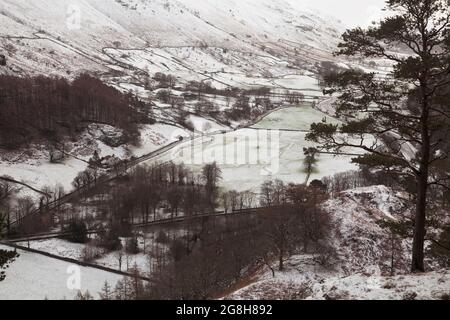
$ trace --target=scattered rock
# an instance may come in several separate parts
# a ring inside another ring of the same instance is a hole
[[[50,152],[50,162],[53,163],[59,163],[63,161],[65,157],[65,154],[62,152],[58,150],[54,150]]]
[[[404,299],[402,300],[415,300],[417,297],[417,293],[413,291],[408,291],[404,293],[402,298]]]
[[[397,286],[396,285],[395,283],[391,281],[387,281],[382,287],[384,289],[393,289]]]
[[[6,66],[7,62],[5,55],[1,54],[0,55],[0,66]]]
[[[327,300],[344,300],[348,299],[349,295],[349,292],[345,290],[340,290],[333,286],[328,293],[326,293],[322,296]]]

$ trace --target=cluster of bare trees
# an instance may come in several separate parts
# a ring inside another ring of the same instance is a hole
[[[294,91],[286,90],[285,95],[285,101],[291,104],[298,104],[304,101],[305,97],[303,93]]]
[[[204,81],[200,82],[194,81],[189,81],[185,87],[185,91],[195,93],[195,97],[199,100],[203,98],[207,95],[221,96],[231,98],[237,98],[240,96],[252,96],[256,98],[265,99],[270,99],[273,94],[271,88],[267,87],[257,87],[248,89],[244,89],[236,87],[229,87],[225,89],[218,89],[213,86],[210,81]]]
[[[12,185],[8,182],[6,182],[0,181],[0,238],[1,240],[2,236],[7,230],[10,223],[10,216],[9,212],[10,208],[10,200],[14,191],[14,189]]]
[[[212,86],[211,82],[207,81],[189,81],[185,87],[185,91],[195,93],[197,99],[201,99],[205,95],[209,94],[210,95],[215,95],[235,97],[239,91],[239,88],[234,88],[218,89]]]
[[[138,269],[127,265],[127,271],[134,270],[136,277],[126,277],[115,289],[106,284],[102,293],[102,299],[205,299],[218,297],[237,282],[264,266],[270,268],[273,273],[284,270],[286,258],[295,253],[309,253],[319,256],[325,265],[331,255],[327,242],[330,223],[329,215],[321,209],[321,204],[327,199],[326,188],[317,181],[308,186],[287,184],[278,180],[265,182],[262,187],[261,203],[269,207],[244,215],[226,215],[185,221],[170,233],[160,232],[158,236],[153,235],[152,245],[147,244],[145,231],[143,238],[144,254],[148,255],[150,283],[142,283]],[[219,196],[217,184],[222,174],[215,163],[206,165],[199,175],[195,175],[182,165],[168,164],[150,167],[138,167],[126,179],[125,187],[114,187],[105,203],[110,213],[108,221],[112,221],[112,225],[100,232],[95,245],[109,251],[117,250],[117,259],[121,267],[128,254],[133,254],[143,249],[137,240],[143,236],[131,232],[123,233],[123,227],[136,218],[141,221],[148,221],[150,216],[164,207],[175,217],[178,208],[186,214],[199,213],[217,203]],[[225,208],[237,209],[254,206],[258,199],[256,193],[231,191],[220,195]],[[124,248],[119,236],[128,237]],[[90,251],[89,256],[96,257],[96,251]],[[78,298],[86,298],[86,293]]]
[[[330,223],[328,214],[321,209],[320,205],[327,197],[323,189],[292,184],[284,205],[270,207],[253,214],[216,217],[207,219],[198,224],[186,223],[182,228],[188,232],[184,237],[170,240],[166,259],[160,259],[160,265],[152,269],[152,281],[140,294],[140,298],[153,299],[205,299],[218,297],[235,283],[252,274],[262,266],[268,266],[275,273],[275,268],[282,271],[285,267],[284,262],[289,255],[302,252],[323,255],[328,249],[327,240]]]
[[[162,102],[163,103],[168,104],[173,108],[182,109],[185,105],[185,100],[184,98],[177,95],[174,95],[171,89],[161,89],[163,90],[159,90],[156,94],[156,98]]]
[[[131,142],[135,142],[138,136],[137,123],[141,118],[135,107],[142,107],[141,102],[135,97],[130,94],[123,94],[115,89],[106,85],[102,81],[87,74],[82,74],[71,83],[62,78],[54,78],[41,76],[24,78],[12,76],[0,76],[0,145],[5,147],[16,148],[26,143],[39,139],[58,141],[65,136],[74,136],[90,123],[104,123],[120,128]]]
[[[221,178],[221,171],[215,163],[205,165],[201,173],[196,175],[182,164],[176,164],[171,162],[152,166],[139,166],[123,178],[126,183],[119,183],[108,188],[106,196],[101,198],[102,200],[97,203],[98,211],[105,213],[107,220],[122,225],[126,225],[133,222],[147,222],[158,219],[159,215],[167,213],[174,217],[180,214],[189,215],[214,211],[218,204],[218,182]],[[80,180],[86,180],[86,183],[94,183],[94,177],[89,171],[80,174]]]
[[[257,204],[258,199],[257,198],[257,194],[249,190],[241,192],[235,190],[230,191],[221,193],[221,200],[225,213],[233,212],[237,210],[241,210],[250,208],[254,208]]]
[[[24,197],[20,197],[15,200],[16,204],[9,208],[8,216],[8,220],[14,223],[12,227],[8,224],[7,233],[21,235],[29,235],[35,233],[48,231],[54,225],[53,215],[45,209],[39,211],[40,208],[37,204],[31,197],[26,196]],[[39,215],[34,213],[39,212]]]
[[[73,187],[77,190],[81,189],[82,188],[88,188],[88,189],[92,186],[96,184],[97,181],[100,176],[100,173],[96,167],[92,166],[86,169],[86,170],[79,173],[78,174],[74,179],[72,183]]]
[[[167,75],[163,73],[159,72],[158,72],[154,74],[153,79],[155,81],[158,83],[156,87],[161,88],[173,88],[176,84],[176,80],[177,80],[175,76],[168,74]]]
[[[195,112],[198,114],[206,114],[212,116],[217,116],[220,111],[218,106],[211,101],[204,99],[200,99],[196,105],[195,106]]]
[[[13,197],[14,190],[12,184],[1,182],[0,187],[0,225],[2,233],[26,235],[46,231],[57,222],[64,229],[77,222],[90,224],[96,221],[108,222],[108,229],[113,229],[117,227],[119,234],[129,230],[131,224],[139,222],[145,223],[160,218],[175,217],[181,214],[192,215],[214,211],[219,204],[218,182],[221,178],[220,168],[214,163],[206,164],[200,174],[195,174],[183,165],[170,162],[151,166],[138,166],[126,175],[124,169],[117,172],[117,183],[109,183],[93,163],[85,171],[81,172],[74,178],[73,185],[76,189],[70,205],[62,205],[60,200],[65,194],[63,189],[59,186],[52,188],[48,187],[44,188],[47,196],[42,195],[40,202],[28,197]],[[9,205],[14,198],[14,206]],[[14,228],[10,227],[14,222]]]
[[[194,111],[198,114],[211,116],[226,124],[230,119],[233,120],[253,119],[274,108],[271,98],[272,94],[271,89],[266,87],[262,87],[245,90],[237,88],[218,89],[212,86],[211,82],[205,81],[200,82],[194,81],[189,81],[185,87],[185,93],[181,96],[172,94],[172,90],[173,86],[168,85],[164,86],[158,86],[158,88],[165,88],[156,92],[156,99],[175,108],[179,111],[179,118],[178,122],[189,129],[192,129],[185,119],[188,113],[184,108],[187,100],[197,100]],[[222,96],[226,98],[227,107],[233,107],[224,114],[221,114],[217,105],[211,101],[209,96]],[[286,99],[292,102],[302,100],[303,96],[298,93],[291,93]],[[158,78],[165,79],[166,75],[160,74]]]
[[[260,192],[260,204],[263,206],[267,206],[280,205],[284,203],[286,198],[285,195],[285,185],[283,181],[279,180],[274,181],[270,180],[265,182],[261,185]]]
[[[274,108],[274,106],[269,98],[265,97],[257,97],[251,102],[251,96],[244,93],[241,93],[236,97],[231,109],[227,110],[226,113],[227,118],[235,121],[249,119],[254,119],[268,111]]]
[[[0,181],[0,238],[6,234],[10,235],[14,234],[18,234],[22,235],[45,231],[54,224],[53,215],[49,213],[46,207],[50,202],[57,202],[64,194],[63,188],[59,185],[53,188],[47,186],[43,188],[41,197],[38,201],[28,196],[18,196],[17,194],[20,188],[26,188],[22,186],[19,187],[8,181]],[[38,215],[32,214],[39,211]]]

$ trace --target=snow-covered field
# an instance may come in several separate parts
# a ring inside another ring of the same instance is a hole
[[[189,142],[171,151],[167,158],[176,162],[182,162],[196,170],[200,170],[204,164],[216,161],[222,170],[222,177],[221,186],[227,189],[247,190],[258,191],[260,186],[264,181],[272,179],[279,179],[286,182],[301,183],[305,182],[307,175],[304,169],[302,161],[304,158],[303,147],[314,146],[314,144],[305,140],[306,133],[300,132],[273,132],[269,133],[265,131],[248,129],[242,129],[231,133],[215,135],[196,139],[193,144]],[[311,175],[311,179],[317,179],[337,173],[352,170],[356,168],[350,161],[351,157],[347,156],[337,156],[325,154],[319,156],[316,171]]]
[[[0,300],[42,300],[46,298],[53,300],[73,299],[80,289],[84,293],[87,289],[95,298],[99,298],[99,294],[106,280],[113,288],[122,276],[93,268],[82,267],[41,255],[17,250],[20,255],[10,266],[7,270],[6,279],[0,283]],[[71,285],[76,284],[72,276],[80,274],[80,287]],[[11,249],[0,244],[0,249],[8,250]]]
[[[56,255],[57,256],[83,261],[84,250],[88,245],[74,243],[61,239],[50,239],[46,240],[30,241],[30,248]],[[130,255],[123,253],[123,261],[120,266],[117,256],[117,252],[111,252],[109,253],[102,253],[100,257],[92,261],[91,263],[101,266],[117,270],[125,270],[130,269],[136,265],[143,273],[148,271],[148,256],[142,252],[142,253]],[[100,248],[93,247],[91,248],[97,252],[103,252],[104,250]],[[17,243],[22,246],[27,247],[29,243]],[[151,245],[151,241],[148,241],[147,246]],[[140,247],[142,247],[142,240],[140,243]],[[147,235],[149,238],[154,235]]]
[[[192,126],[196,132],[205,133],[207,133],[206,134],[225,130],[229,130],[229,127],[227,127],[209,119],[206,119],[198,116],[192,115],[190,115],[187,120]]]
[[[279,179],[288,183],[304,183],[307,177],[303,164],[304,155],[303,148],[316,145],[305,140],[306,132],[277,131],[276,129],[308,130],[311,122],[320,122],[325,117],[328,121],[333,123],[338,121],[309,107],[303,106],[283,109],[270,114],[253,127],[273,130],[240,129],[232,132],[207,134],[179,145],[172,150],[162,155],[158,160],[162,162],[169,161],[182,162],[189,166],[193,169],[199,171],[204,164],[216,161],[222,169],[223,177],[220,185],[226,189],[236,189],[240,191],[250,190],[257,192],[264,181],[271,179]],[[355,165],[351,163],[351,156],[321,154],[318,158],[317,168],[311,175],[310,179],[318,179],[338,173],[356,169]]]
[[[253,128],[276,129],[301,130],[309,130],[312,123],[317,123],[321,122],[325,119],[327,123],[340,124],[341,122],[331,117],[326,114],[312,108],[312,107],[305,105],[295,107],[285,108],[275,112],[271,113],[265,117],[259,122],[253,126]]]
[[[42,190],[46,187],[50,187],[52,191],[57,185],[61,185],[65,191],[69,191],[74,187],[70,185],[79,172],[83,171],[87,168],[88,164],[80,160],[74,158],[70,158],[61,163],[55,164],[49,162],[46,158],[41,158],[36,161],[30,161],[13,163],[7,162],[0,162],[0,174],[12,177],[17,181],[21,181],[39,190]],[[23,196],[26,195],[38,199],[41,195],[22,186],[20,194]]]
[[[320,92],[317,79],[314,77],[306,75],[301,75],[294,74],[290,75],[287,75],[280,78],[274,80],[274,83],[280,87],[288,89],[307,90],[316,90]]]

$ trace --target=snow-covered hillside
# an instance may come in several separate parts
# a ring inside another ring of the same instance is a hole
[[[404,207],[407,202],[407,194],[396,192],[384,186],[373,186],[346,191],[339,196],[328,201],[324,206],[332,218],[333,231],[331,237],[332,249],[335,254],[331,268],[323,265],[317,255],[294,255],[288,260],[285,272],[276,272],[274,278],[269,270],[262,270],[253,277],[252,283],[238,290],[226,298],[237,299],[383,299],[444,299],[450,295],[450,273],[444,270],[415,275],[408,275],[410,243],[405,240],[399,243],[394,252],[395,275],[391,275],[390,265],[392,257],[390,234],[377,223],[382,220],[390,221],[402,218],[396,212],[404,212]]]
[[[317,61],[332,59],[330,52],[334,50],[343,28],[338,21],[305,8],[301,1],[291,0],[280,1],[270,0],[237,1],[233,0],[181,0],[177,1],[157,0],[33,0],[2,0],[0,4],[0,51],[5,53],[9,62],[10,72],[42,73],[69,76],[82,70],[107,72],[120,71],[165,71],[177,73],[195,73],[205,77],[206,73],[225,71],[231,73],[254,73],[257,77],[264,73],[287,74],[287,65],[297,66],[304,64],[309,67]]]

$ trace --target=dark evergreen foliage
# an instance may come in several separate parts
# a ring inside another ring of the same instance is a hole
[[[355,162],[371,168],[397,174],[400,179],[415,181],[416,213],[414,217],[414,235],[411,271],[424,271],[424,245],[427,221],[427,206],[429,206],[429,191],[434,185],[448,188],[450,181],[448,173],[449,154],[448,145],[442,137],[450,135],[450,89],[450,13],[448,0],[388,0],[387,7],[395,14],[365,30],[357,28],[345,32],[337,54],[370,58],[381,58],[389,60],[394,64],[393,73],[386,79],[374,73],[366,73],[360,70],[349,70],[325,75],[326,93],[339,93],[336,105],[337,114],[349,121],[341,127],[323,123],[313,125],[307,139],[321,143],[324,148],[339,152],[352,147],[364,150],[369,154],[358,158]],[[396,50],[403,52],[397,55]]]

